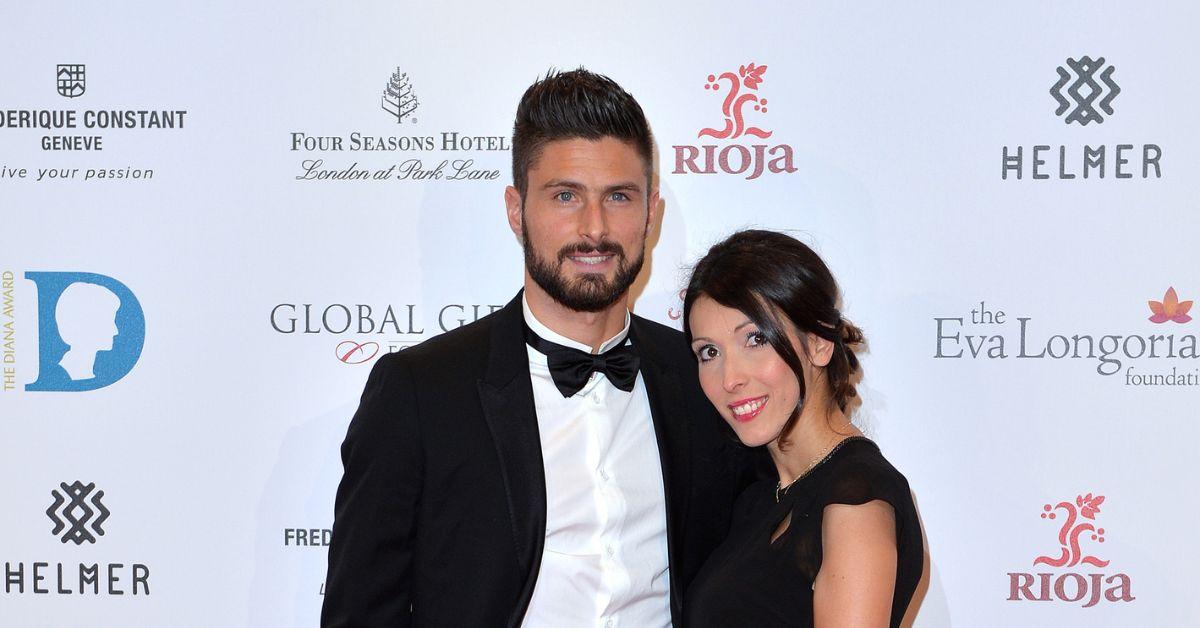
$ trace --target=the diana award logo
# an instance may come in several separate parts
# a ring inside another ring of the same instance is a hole
[[[413,92],[412,84],[407,74],[397,68],[391,76],[383,93],[381,103],[382,109],[396,118],[397,123],[403,122],[405,118],[410,118],[410,122],[416,122],[416,119],[411,117],[420,104],[417,97]]]

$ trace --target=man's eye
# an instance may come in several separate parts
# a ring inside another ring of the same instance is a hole
[[[568,202],[574,199],[574,195],[571,191],[561,191],[555,195],[556,200],[563,202]]]
[[[626,201],[630,200],[628,195],[623,192],[614,192],[611,196],[611,200],[622,201]]]

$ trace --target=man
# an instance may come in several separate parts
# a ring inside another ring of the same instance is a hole
[[[678,332],[629,313],[628,290],[642,266],[647,236],[661,209],[653,182],[651,134],[639,104],[610,79],[581,70],[549,75],[529,88],[518,106],[513,139],[513,185],[504,191],[509,222],[525,251],[524,289],[505,308],[476,322],[380,360],[373,369],[341,450],[345,472],[337,494],[322,626],[660,626],[680,622],[682,592],[728,529],[731,504],[747,481],[745,457],[719,428],[720,420],[698,387],[695,360]]]

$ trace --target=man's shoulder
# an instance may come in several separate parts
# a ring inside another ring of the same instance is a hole
[[[489,352],[490,340],[495,324],[495,318],[498,313],[493,313],[478,320],[430,338],[403,350],[391,353],[379,359],[383,368],[405,368],[414,372],[442,367],[461,368],[473,363],[484,363]]]
[[[684,334],[680,331],[664,324],[633,314],[637,326],[638,340],[652,345],[668,359],[688,361],[689,362],[693,359],[687,346]]]

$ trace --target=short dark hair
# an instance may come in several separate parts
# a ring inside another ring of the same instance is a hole
[[[711,248],[695,267],[685,294],[683,320],[687,342],[691,344],[690,313],[697,299],[704,295],[721,305],[738,310],[748,317],[766,337],[771,346],[795,374],[799,382],[801,399],[807,397],[800,358],[789,341],[782,315],[795,327],[802,347],[807,347],[804,334],[808,332],[833,343],[833,354],[825,369],[831,397],[843,412],[856,393],[852,378],[861,370],[854,349],[864,341],[863,332],[841,316],[837,306],[840,289],[824,261],[809,247],[786,234],[763,230],[745,230],[733,234]],[[790,432],[799,415],[797,411],[789,418],[782,431],[785,436]]]
[[[528,185],[528,170],[548,141],[579,138],[591,140],[612,137],[632,144],[644,161],[648,186],[652,175],[652,135],[642,109],[635,99],[612,79],[581,68],[563,72],[550,71],[526,90],[517,107],[512,140],[512,166],[514,186],[524,199]]]

